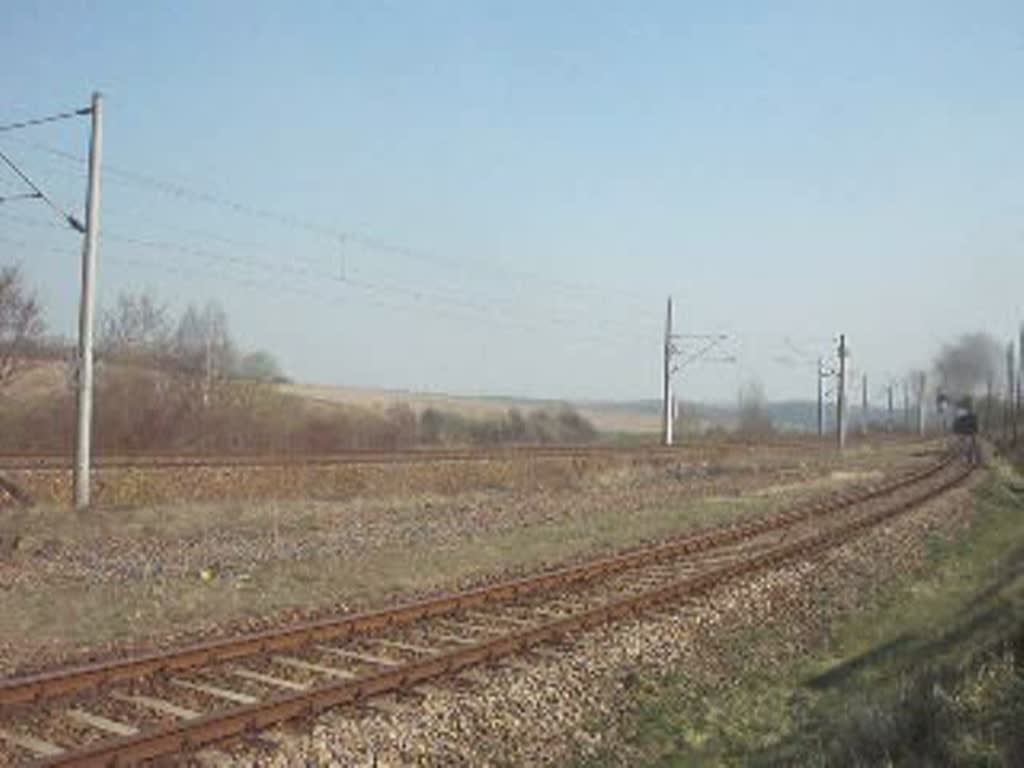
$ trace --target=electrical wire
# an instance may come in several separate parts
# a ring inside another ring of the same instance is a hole
[[[84,234],[86,230],[84,225],[69,213],[64,211],[45,194],[12,160],[0,149],[0,160],[7,164],[22,181],[32,189],[36,196],[48,204],[58,216],[62,218],[74,229],[80,233]]]
[[[194,256],[210,261],[224,261],[248,268],[255,267],[276,275],[282,271],[321,285],[335,283],[359,289],[364,292],[378,294],[394,294],[410,298],[421,304],[429,302],[472,313],[478,317],[483,316],[505,322],[510,320],[509,312],[495,312],[491,306],[429,291],[395,284],[381,283],[349,276],[344,277],[315,271],[293,265],[266,262],[169,242],[143,239],[108,231],[103,235],[106,239],[142,247]],[[577,327],[564,317],[548,317],[544,323],[528,323],[530,330],[543,331],[552,326],[571,328]],[[634,341],[640,341],[641,337],[636,329],[631,329]]]
[[[14,123],[0,125],[0,132],[4,132],[42,125],[62,120],[92,114],[92,107],[86,107],[81,109],[56,114],[44,117],[26,120]]]
[[[292,256],[292,264],[277,262],[260,264],[265,268],[297,272],[304,272],[293,265],[296,259],[318,271],[305,270],[303,275],[311,279],[338,280],[338,260],[341,256],[341,278],[353,283],[360,282],[353,274],[361,271],[358,266],[352,267],[352,252],[339,251],[339,247],[356,244],[369,248],[362,238],[343,235],[331,243],[332,249],[322,260]],[[418,299],[434,297],[456,304],[473,304],[476,311],[517,311],[523,308],[500,298],[484,298],[486,306],[476,299],[469,299],[451,292],[440,294],[435,290],[425,289],[421,283],[413,287],[398,281],[374,277],[370,285],[364,279],[362,287],[372,290],[387,290],[406,294]],[[617,323],[607,315],[609,309],[617,305],[602,304],[600,313],[595,316],[594,307],[560,299],[557,304],[560,319],[610,329],[622,334],[626,327],[625,333],[638,334],[636,317],[647,317],[649,306],[640,311],[632,310],[628,321]],[[234,246],[274,253],[291,248],[240,240],[193,227],[182,227],[153,216],[145,210],[134,211],[129,215],[118,209],[111,211],[108,203],[107,212],[108,221],[116,220],[118,216],[127,217],[134,223],[140,220],[153,222],[172,230]],[[172,244],[158,245],[148,238],[144,245],[190,251],[208,259],[210,253],[196,253],[197,248]],[[646,329],[641,336],[635,336],[641,344],[652,336]],[[380,272],[380,262],[374,262],[373,274]],[[452,288],[452,282],[446,279],[444,288]],[[241,265],[244,260],[236,257],[229,257]],[[530,298],[540,298],[537,294],[531,293]],[[573,315],[584,315],[577,318],[571,319]],[[657,324],[652,318],[652,328]],[[501,287],[508,287],[507,280]],[[426,275],[427,282],[432,275]]]
[[[343,251],[339,253],[338,248],[354,244],[365,248],[378,250],[387,249],[392,252],[419,258],[433,265],[434,258],[409,249],[386,244],[376,239],[350,233],[340,233],[332,241],[332,252],[330,256],[334,267],[338,266],[337,258],[341,255],[341,277],[352,280],[349,265],[350,260]],[[180,227],[142,212],[130,215],[133,221],[140,218],[147,218],[169,228],[229,244],[264,250],[280,250],[280,248],[251,243],[244,243],[217,233],[204,232],[193,228]],[[559,299],[558,308],[564,312],[575,313],[586,313],[588,317],[579,319],[589,325],[597,324],[606,327],[616,326],[608,319],[607,310],[616,304],[602,304],[600,316],[594,317],[593,308]],[[116,173],[131,174],[133,181],[160,186],[166,193],[188,197],[194,192],[179,185],[175,185],[142,175],[105,166],[108,176],[108,181],[117,178]],[[279,223],[286,222],[299,226],[301,222],[272,213],[263,211],[227,201],[233,210],[244,209],[257,215],[266,213]],[[552,287],[565,290],[573,290],[571,284],[548,280],[525,273],[516,273],[510,276],[520,280],[535,279]],[[478,302],[449,295],[442,298],[455,303],[473,303],[478,310],[499,310],[494,304],[501,304],[501,300],[485,299],[490,305],[485,308]],[[30,145],[52,155],[78,163],[85,162],[84,159],[70,153],[39,145]],[[421,287],[412,288],[405,286],[394,289],[395,282],[391,281],[389,288],[412,295],[418,293],[420,298],[430,295],[437,296],[436,292],[426,291]],[[636,332],[635,316],[647,316],[649,306],[645,305],[642,309],[638,308],[630,310],[630,319],[628,323],[630,332]],[[205,193],[199,193],[203,201],[214,200],[223,201]],[[331,269],[330,275],[322,275],[326,279],[335,279],[338,273],[337,269]],[[316,229],[316,235],[325,236],[326,230]],[[374,286],[363,286],[374,288],[383,288],[378,279]],[[447,259],[446,262],[458,266],[458,260]],[[300,259],[310,265],[315,261],[308,259]],[[320,260],[314,263],[319,268],[324,262]],[[79,178],[81,174],[71,173],[75,178]],[[481,263],[473,266],[486,268]],[[531,298],[537,298],[537,294],[531,294]],[[650,338],[645,331],[644,339]],[[450,281],[446,281],[446,287],[450,286]],[[284,269],[293,269],[288,266],[283,266]],[[621,329],[623,325],[619,324],[617,328]],[[116,174],[111,178],[110,173]]]
[[[446,301],[444,297],[429,296],[420,291],[405,291],[360,280],[341,280],[335,276],[327,280],[306,270],[295,268],[284,271],[297,276],[315,279],[319,286],[332,283],[356,289],[362,293],[361,301],[390,310],[430,313],[465,322],[469,316],[476,325],[483,318],[499,326],[525,330],[536,336],[548,336],[552,326],[560,326],[571,331],[579,331],[578,326],[551,318],[544,322],[522,322],[506,313],[496,313],[483,306]],[[277,279],[261,280],[217,270],[187,267],[162,261],[135,258],[107,250],[106,258],[146,268],[153,268],[191,278],[198,272],[276,296],[285,292],[319,300],[327,303],[347,305],[346,296],[316,290],[280,279],[281,265],[255,261],[176,244],[131,237],[105,231],[104,238],[120,244],[197,256],[213,263],[230,263],[249,268],[263,268]],[[603,333],[589,336],[574,336],[570,344],[608,345],[616,339],[635,347],[642,337],[624,338]],[[0,235],[0,241],[28,249],[36,249],[71,256],[75,251],[57,246],[41,245]],[[413,303],[396,301],[390,293],[413,299]],[[649,341],[654,337],[644,337],[642,341]]]
[[[105,166],[105,172],[132,182],[151,186],[178,197],[185,197],[229,208],[234,211],[272,220],[293,227],[332,237],[340,243],[356,243],[368,248],[383,250],[433,262],[439,259],[402,246],[396,246],[367,235],[340,232],[304,221],[298,218],[228,200],[214,195],[131,171]],[[441,301],[480,313],[492,313],[492,306],[426,291],[421,288],[410,288],[353,278],[343,273],[340,281],[369,292],[394,292],[409,296],[418,301]],[[108,239],[118,239],[144,247],[170,249],[208,259],[219,258],[248,267],[247,260],[210,252],[203,249],[118,235],[107,230],[103,236]],[[39,197],[49,204],[67,222],[80,231],[84,228],[74,217],[60,210],[45,193],[5,155],[0,155],[22,180],[34,190],[32,197]],[[258,263],[254,266],[275,271],[284,270],[312,280],[339,279],[332,275],[318,274],[289,265]],[[592,290],[591,286],[548,280],[531,273],[508,271],[510,275],[518,279],[541,281],[558,288],[569,290]],[[32,145],[58,157],[80,163],[88,162],[83,158],[61,150],[33,144]],[[459,263],[450,259],[440,259],[449,263]],[[564,321],[556,324],[567,325]]]
[[[30,199],[40,199],[40,194],[34,192],[32,193],[18,193],[4,196],[0,196],[0,204],[21,200]]]
[[[575,281],[557,280],[528,271],[495,264],[454,258],[393,243],[369,234],[344,230],[310,221],[297,216],[239,202],[189,186],[160,179],[154,176],[109,164],[104,164],[105,178],[151,187],[178,199],[185,199],[216,206],[234,213],[273,222],[279,225],[328,238],[335,244],[342,240],[372,250],[433,264],[439,263],[499,273],[508,278],[545,285],[558,290],[608,297],[616,296],[619,302],[624,298],[636,303],[637,308],[648,306],[645,298],[622,291],[611,291]],[[36,142],[24,142],[34,149],[77,164],[88,164],[85,157]]]
[[[391,293],[410,297],[419,302],[432,301],[450,305],[480,314],[498,314],[505,317],[523,308],[500,302],[483,303],[449,293],[442,293],[419,286],[412,286],[391,280],[370,279],[350,270],[344,274],[326,271],[319,263],[313,268],[283,261],[273,262],[248,256],[244,257],[207,248],[124,234],[107,226],[101,234],[105,240],[161,251],[197,257],[210,262],[220,261],[235,264],[245,269],[258,268],[274,275],[284,272],[318,284],[341,283],[373,293]],[[649,328],[642,324],[620,325],[601,318],[578,319],[566,314],[551,314],[546,317],[551,324],[572,327],[584,324],[589,328],[596,328],[606,334],[633,338],[639,344],[657,336],[656,324],[652,323]],[[58,228],[57,224],[48,220],[35,219],[0,211],[0,218],[38,228]],[[710,338],[701,334],[684,334],[680,338]],[[259,246],[252,243],[237,244],[248,246]]]
[[[687,366],[702,359],[722,343],[726,337],[720,335],[714,337],[698,350],[692,353],[675,365],[674,370],[681,371]]]

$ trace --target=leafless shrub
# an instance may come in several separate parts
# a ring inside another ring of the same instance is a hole
[[[114,307],[106,309],[101,313],[98,335],[97,349],[100,356],[105,359],[130,359],[158,364],[168,356],[173,325],[168,309],[149,294],[120,293]]]
[[[424,443],[493,445],[507,443],[521,443],[586,442],[596,438],[597,432],[593,425],[577,412],[567,406],[555,411],[540,409],[531,411],[525,415],[518,409],[511,409],[503,415],[488,418],[472,419],[456,413],[444,412],[431,408],[425,410],[421,413],[419,423],[419,438]]]
[[[266,351],[240,355],[230,335],[227,316],[217,304],[189,305],[176,321],[166,307],[148,294],[122,294],[112,308],[102,313],[98,343],[102,365],[97,378],[94,415],[94,443],[100,455],[143,453],[252,454],[268,453],[319,454],[350,450],[388,450],[406,448],[422,443],[473,444],[572,442],[591,440],[597,435],[593,426],[572,409],[530,411],[527,415],[515,409],[494,418],[474,419],[429,409],[419,417],[408,405],[396,405],[382,411],[346,406],[324,407],[281,392],[273,383],[283,377],[276,361]],[[70,452],[73,437],[74,407],[71,388],[14,403],[0,403],[0,450],[52,452]]]
[[[36,298],[26,286],[20,268],[16,266],[0,266],[0,388],[9,383],[22,371],[27,362],[33,347],[41,340],[45,328],[42,309]]]

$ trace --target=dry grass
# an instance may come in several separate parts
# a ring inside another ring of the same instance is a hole
[[[65,657],[126,646],[150,647],[192,637],[371,605],[554,564],[659,538],[702,525],[777,508],[864,475],[834,474],[839,466],[846,472],[895,471],[930,459],[905,446],[890,446],[852,451],[838,465],[832,457],[755,450],[720,462],[620,463],[582,473],[573,461],[552,470],[547,482],[516,485],[502,482],[465,493],[458,485],[428,493],[385,482],[391,493],[345,500],[244,502],[105,508],[81,516],[53,507],[5,511],[0,518],[0,537],[10,545],[0,559],[0,671],[49,665]]]
[[[343,462],[323,464],[292,463],[262,466],[224,465],[153,467],[102,467],[94,469],[93,503],[102,508],[175,503],[299,498],[343,499],[431,493],[450,494],[474,490],[526,488],[541,489],[561,488],[591,474],[629,462],[629,456],[595,455],[584,457],[539,456],[445,461],[413,461]],[[4,474],[39,504],[62,504],[71,497],[71,471],[64,469],[9,470]]]
[[[53,509],[22,510],[4,520],[3,530],[19,532],[20,541],[13,557],[0,565],[0,665],[5,671],[55,658],[76,649],[163,639],[185,628],[207,631],[227,623],[244,624],[255,618],[359,607],[483,580],[503,572],[528,570],[647,541],[738,516],[765,512],[837,483],[826,474],[814,482],[772,488],[772,492],[688,499],[677,480],[665,479],[639,499],[626,472],[596,483],[589,496],[574,490],[557,494],[522,494],[514,499],[504,492],[465,494],[453,498],[421,497],[401,502],[384,500],[341,503],[281,503],[184,506],[101,511],[89,517],[74,517]],[[773,485],[769,474],[756,486]],[[608,496],[612,503],[598,506],[600,496]]]
[[[610,453],[581,456],[516,456],[460,461],[377,462],[259,466],[231,465],[152,467],[142,464],[132,467],[99,466],[93,470],[93,500],[98,507],[113,507],[225,501],[253,501],[269,499],[344,499],[419,494],[449,494],[491,489],[557,490],[579,484],[622,467],[628,472],[638,461],[662,467],[682,463],[726,472],[834,462],[834,455],[810,443],[781,451],[769,446],[753,447],[694,444],[679,450],[675,457],[638,457],[627,454]],[[8,470],[3,475],[39,504],[65,505],[71,497],[71,472],[67,469]],[[858,472],[906,454],[906,445],[896,443],[879,445],[865,444],[850,449],[842,461],[844,471]]]
[[[418,393],[409,391],[306,384],[286,384],[278,386],[282,392],[320,402],[353,406],[381,411],[395,405],[406,405],[413,409],[417,414],[428,408],[453,412],[468,418],[484,418],[502,415],[511,408],[523,410],[554,407],[560,404],[556,401],[532,400],[511,398],[459,396],[440,393]]]
[[[69,391],[70,385],[66,365],[62,362],[45,360],[30,362],[25,368],[9,385],[4,392],[4,396],[16,400],[28,400],[55,396],[64,391]]]
[[[228,574],[219,573],[215,565],[201,560],[183,564],[180,573],[169,575],[143,574],[139,580],[126,583],[24,584],[0,595],[0,611],[5,618],[0,630],[0,645],[30,638],[49,638],[60,646],[94,645],[172,631],[181,626],[270,615],[298,607],[309,608],[331,605],[366,605],[397,594],[430,591],[487,575],[497,570],[531,568],[558,562],[601,549],[624,546],[713,521],[761,511],[775,505],[763,498],[711,499],[684,508],[650,510],[632,517],[625,527],[620,515],[611,513],[507,531],[441,546],[432,543],[374,549],[352,557],[319,557],[293,561],[278,559]],[[182,533],[193,535],[198,525],[191,519],[180,526]],[[200,574],[208,567],[213,578],[207,583]],[[144,531],[149,524],[137,520],[132,527]]]
[[[527,412],[539,409],[556,409],[562,405],[561,401],[534,399],[462,396],[439,393],[422,393],[405,391],[320,385],[288,384],[279,386],[282,392],[318,402],[362,407],[382,412],[395,405],[406,405],[418,414],[429,408],[454,413],[466,418],[476,419],[501,417],[511,409]],[[590,406],[583,404],[573,404],[576,411],[594,425],[599,431],[607,433],[634,433],[657,434],[660,428],[658,414],[640,412],[633,408],[610,405]]]

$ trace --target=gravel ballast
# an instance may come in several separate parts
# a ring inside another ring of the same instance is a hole
[[[421,693],[359,712],[348,710],[328,713],[311,722],[284,727],[266,735],[273,748],[242,747],[207,753],[209,759],[247,765],[553,765],[600,750],[618,755],[620,765],[634,764],[623,729],[637,689],[665,675],[684,671],[696,680],[724,688],[741,684],[743,674],[783,665],[826,644],[830,624],[869,603],[875,591],[923,566],[931,537],[954,538],[969,522],[972,510],[968,489],[960,488],[876,529],[812,562],[802,562],[719,588],[703,599],[681,606],[677,611],[592,632],[558,654],[524,657],[528,664],[487,669],[455,683],[440,683]],[[770,626],[770,640],[748,645],[737,655],[736,639]]]
[[[84,517],[52,510],[15,510],[0,528],[14,543],[0,559],[0,674],[23,674],[65,663],[100,660],[131,650],[140,651],[373,607],[591,557],[746,515],[760,514],[846,484],[879,480],[879,463],[889,474],[930,459],[887,448],[887,462],[870,450],[845,462],[841,474],[829,460],[783,458],[726,465],[640,465],[591,475],[560,490],[499,489],[457,495],[322,502],[269,502],[262,505],[95,511]]]

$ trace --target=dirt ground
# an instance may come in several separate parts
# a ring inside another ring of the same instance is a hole
[[[349,500],[175,505],[98,510],[83,516],[54,508],[7,510],[0,518],[0,670],[5,675],[44,667],[63,660],[82,660],[295,620],[344,612],[474,584],[619,549],[741,516],[762,513],[845,483],[863,482],[929,459],[917,448],[889,445],[851,452],[839,464],[828,455],[746,455],[717,462],[619,466],[599,472],[568,475],[561,483],[539,487],[508,486],[450,494],[410,494]]]

